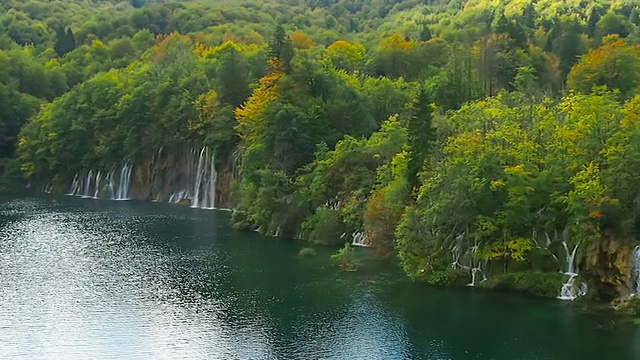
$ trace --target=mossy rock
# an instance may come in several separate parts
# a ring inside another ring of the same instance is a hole
[[[515,290],[525,292],[539,296],[546,297],[557,297],[562,286],[566,280],[566,275],[555,272],[546,272],[532,271],[528,272],[507,273],[493,276],[486,280],[477,284],[478,287],[499,290]],[[575,282],[579,282],[578,278]]]
[[[306,248],[302,248],[299,252],[298,255],[302,257],[309,257],[314,256],[316,255],[316,251],[312,248],[308,247],[304,247]]]
[[[176,203],[178,206],[182,206],[187,207],[191,206],[191,200],[187,199],[183,199]]]
[[[631,296],[629,297],[625,297],[616,299],[611,302],[611,306],[617,313],[638,317],[640,317],[640,296]]]

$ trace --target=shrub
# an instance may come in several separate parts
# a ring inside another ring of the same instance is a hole
[[[349,243],[346,243],[343,248],[342,248],[335,254],[331,256],[332,260],[336,262],[343,270],[348,271],[353,271],[357,270],[357,266],[354,257],[353,249]]]
[[[534,271],[530,272],[507,273],[491,277],[485,281],[478,284],[479,287],[494,289],[517,290],[544,297],[557,297],[562,286],[566,279],[566,275],[553,272],[544,272]]]

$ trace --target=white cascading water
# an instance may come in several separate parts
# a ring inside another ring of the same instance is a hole
[[[486,277],[481,267],[481,263],[478,259],[477,264],[474,265],[473,256],[479,249],[479,245],[474,245],[471,249],[471,264],[470,268],[471,276],[471,282],[466,286],[475,287],[477,278],[477,273],[481,273],[483,275],[483,279],[482,281],[486,280]]]
[[[100,182],[101,178],[101,171],[98,171],[96,176],[95,179],[95,187],[93,197],[93,199],[99,199]]]
[[[84,189],[82,194],[82,198],[89,198],[90,196],[90,190],[92,175],[92,171],[90,170],[87,175],[86,181],[84,185]]]
[[[53,186],[49,183],[47,183],[42,187],[41,192],[45,193],[50,194],[53,192]]]
[[[174,193],[169,197],[168,202],[171,203],[175,204],[188,198],[188,191],[186,190],[181,190],[179,191]]]
[[[107,188],[109,192],[109,199],[114,199],[115,197],[115,191],[113,175],[113,170],[111,170],[107,175],[105,179],[106,183],[105,185]]]
[[[363,232],[354,232],[352,235],[352,242],[351,244],[355,246],[360,246],[365,247],[369,245],[365,242],[367,241],[367,237],[365,233]]]
[[[71,187],[68,192],[67,195],[73,196],[77,194],[78,188],[80,185],[78,182],[78,174],[75,174],[77,175],[73,177],[73,181],[71,183]]]
[[[633,287],[630,293],[634,296],[640,296],[640,246],[638,246],[634,249],[632,262],[633,268]]]
[[[586,288],[580,288],[575,285],[575,279],[577,278],[578,274],[575,269],[575,258],[578,248],[577,244],[574,248],[570,253],[567,242],[563,240],[562,245],[565,251],[566,267],[565,275],[569,276],[568,280],[561,287],[559,296],[557,298],[561,300],[573,301],[579,296],[586,294]]]
[[[568,281],[562,285],[558,299],[572,301],[576,299],[579,295],[580,291],[574,283],[575,279],[578,275],[574,273],[570,274],[566,273],[570,276],[569,277]]]
[[[215,209],[217,173],[215,166],[215,154],[207,149],[207,147],[203,147],[200,152],[197,164],[196,177],[194,185],[193,197],[191,204],[191,208],[211,209]]]
[[[562,244],[566,254],[566,269],[565,274],[568,275],[572,275],[576,273],[574,268],[575,258],[578,247],[577,245],[576,245],[571,253],[569,253],[569,249],[567,243],[563,240]]]
[[[125,163],[121,169],[119,182],[115,197],[113,200],[130,200],[130,195],[131,175],[133,167],[129,163]]]
[[[461,266],[459,261],[462,254],[458,245],[455,245],[451,250],[451,252],[453,260],[451,264],[451,267],[455,269]]]

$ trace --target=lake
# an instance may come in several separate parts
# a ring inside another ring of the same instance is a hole
[[[469,288],[436,288],[408,281],[396,266],[368,258],[365,249],[357,249],[363,267],[358,272],[341,272],[328,258],[337,249],[318,247],[316,257],[298,257],[304,242],[278,239],[230,229],[228,213],[141,202],[92,200],[60,196],[0,197],[0,359],[435,359],[514,359],[525,360],[560,359],[640,359],[640,326],[608,312],[586,310],[584,304]]]

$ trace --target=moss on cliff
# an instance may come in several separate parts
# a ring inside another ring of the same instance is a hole
[[[507,273],[493,276],[488,279],[477,284],[478,287],[500,290],[515,290],[524,292],[543,297],[557,297],[560,289],[566,280],[566,275],[555,272],[545,272],[534,271],[528,272]]]

